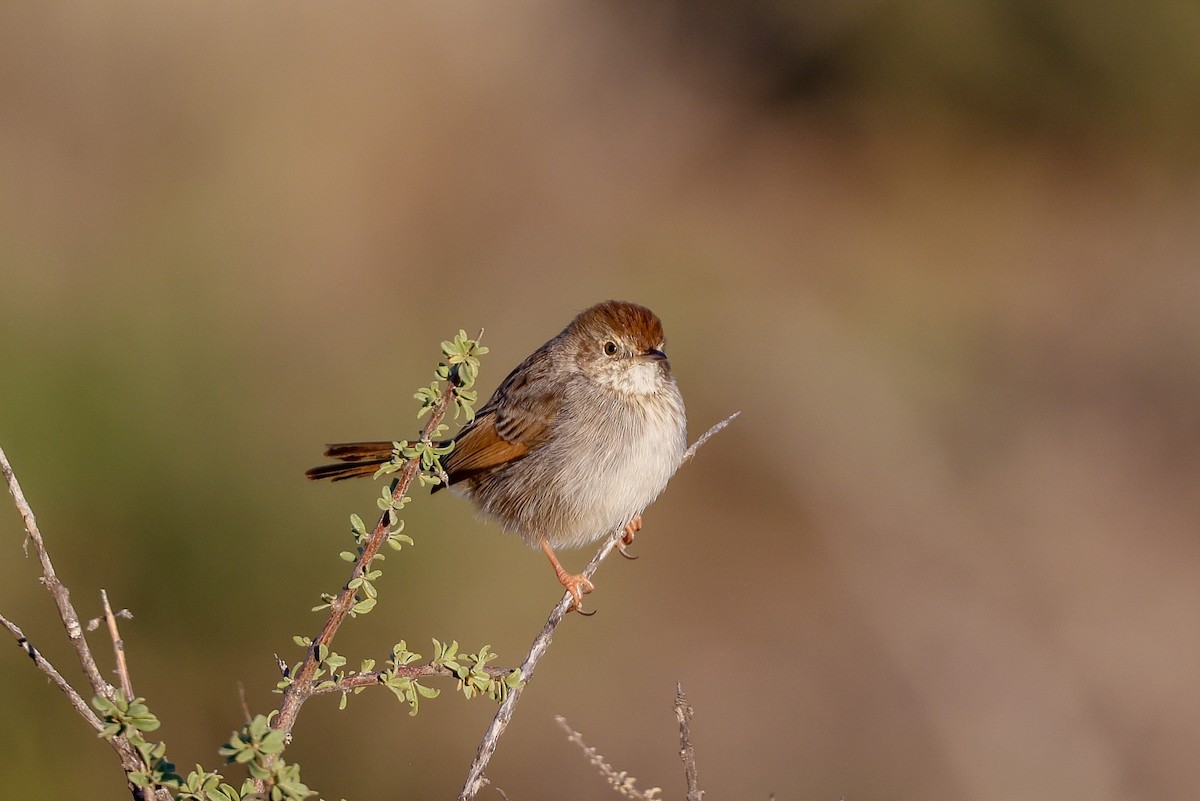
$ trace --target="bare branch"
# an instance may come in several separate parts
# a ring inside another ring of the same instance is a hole
[[[239,680],[236,685],[237,686],[240,705],[244,716],[244,724],[249,725],[252,721],[252,715],[246,699],[245,688],[243,683]]]
[[[566,592],[551,612],[546,622],[534,640],[521,668],[523,686],[511,690],[494,717],[480,744],[458,801],[471,801],[484,784],[484,771],[502,735],[510,722],[517,703],[524,689],[528,684],[538,663],[550,644],[555,630],[565,617],[574,602],[571,594]],[[585,578],[590,578],[602,562],[614,548],[623,531],[616,531],[606,538],[598,551],[582,573]]]
[[[53,666],[41,654],[25,636],[21,629],[15,624],[0,615],[0,624],[12,634],[20,648],[27,653],[39,670],[47,674],[52,682],[66,695],[70,703],[89,725],[98,731],[102,729],[104,724],[80,695]]]
[[[472,801],[485,782],[484,772],[496,748],[499,739],[509,724],[524,687],[528,685],[539,661],[549,646],[555,630],[571,607],[573,600],[570,592],[566,592],[551,612],[545,624],[534,639],[524,662],[521,667],[523,686],[512,690],[498,710],[482,739],[464,785],[459,796],[459,801]],[[602,544],[581,575],[590,579],[599,566],[610,554],[623,534],[623,529],[618,529],[605,538]],[[724,428],[738,416],[739,411],[712,427],[685,451],[684,461],[690,459],[701,446],[713,435]]]
[[[114,689],[102,676],[91,652],[78,616],[69,599],[70,592],[57,577],[36,520],[4,451],[0,447],[0,467],[16,506],[24,521],[27,534],[24,544],[25,548],[32,541],[42,567],[42,582],[53,597],[70,641],[75,650],[86,678],[96,694],[109,698],[114,698]],[[5,627],[16,637],[18,643],[34,661],[68,697],[72,704],[88,723],[99,730],[104,725],[78,693],[31,645],[17,626],[0,617]],[[124,772],[128,774],[146,769],[145,761],[125,736],[118,734],[108,739],[109,744],[117,752]],[[170,793],[164,788],[149,788],[149,792],[130,783],[129,788],[134,801],[153,798],[163,801],[170,801]]]
[[[629,775],[627,771],[616,771],[595,748],[587,746],[583,741],[581,733],[572,729],[564,717],[556,715],[555,720],[562,729],[567,732],[569,741],[577,745],[591,764],[595,766],[617,792],[624,796],[644,801],[661,801],[661,788],[655,787],[643,791],[636,787],[636,778]]]
[[[113,646],[117,672],[125,698],[130,701],[135,697],[134,695],[125,655],[124,644],[119,632],[115,616],[110,605],[106,590],[102,588],[100,591],[105,620],[107,624]]]
[[[66,630],[68,638],[75,650],[84,673],[94,692],[112,698],[114,689],[102,676],[91,652],[78,616],[69,598],[69,591],[57,577],[32,510],[27,502],[13,470],[2,448],[0,448],[0,466],[15,504],[23,519],[27,534],[26,542],[32,542],[42,567],[42,582],[53,597]]]
[[[738,417],[742,413],[739,411],[732,414],[720,422],[711,427],[688,448],[683,457],[681,464],[689,461],[702,446],[714,435],[725,428]]]
[[[680,756],[684,766],[688,801],[702,801],[704,792],[698,788],[697,772],[694,752],[690,738],[689,725],[694,713],[692,708],[687,702],[681,683],[677,683],[677,692],[674,708],[680,730]]]

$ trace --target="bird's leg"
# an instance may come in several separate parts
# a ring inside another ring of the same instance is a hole
[[[545,537],[540,537],[539,545],[549,559],[555,571],[557,579],[572,596],[574,600],[572,609],[587,617],[595,612],[584,612],[582,605],[582,598],[583,594],[592,592],[594,588],[593,584],[585,577],[580,575],[569,574],[562,566]]]
[[[616,546],[620,554],[627,559],[634,560],[638,557],[627,552],[626,547],[632,544],[636,534],[642,528],[643,522],[640,513],[630,521],[625,528],[625,532],[618,542]]]

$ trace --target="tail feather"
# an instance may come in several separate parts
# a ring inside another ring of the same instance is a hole
[[[356,477],[373,475],[381,465],[391,459],[393,452],[393,441],[373,441],[371,442],[339,443],[327,445],[324,456],[340,460],[340,463],[320,465],[307,470],[305,476],[311,480],[320,480],[327,479],[338,481]]]
[[[324,456],[344,461],[355,461],[369,459],[380,459],[385,460],[391,457],[393,450],[393,441],[373,441],[371,442],[364,442],[329,444],[324,452]]]
[[[373,475],[388,459],[379,459],[362,462],[357,462],[352,464],[340,463],[328,464],[310,468],[304,473],[309,480],[320,480],[329,479],[333,481],[338,481],[356,477]]]

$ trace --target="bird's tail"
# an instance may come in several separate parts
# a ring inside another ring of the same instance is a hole
[[[322,465],[308,469],[305,473],[306,477],[313,481],[327,479],[338,481],[350,478],[373,475],[380,466],[392,458],[394,445],[392,441],[377,441],[373,442],[344,443],[328,445],[325,451],[324,456],[340,460],[336,463]]]

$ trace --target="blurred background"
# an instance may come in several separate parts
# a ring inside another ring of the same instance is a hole
[[[179,766],[218,764],[216,749],[240,723],[239,680],[254,712],[274,709],[275,653],[298,660],[292,634],[314,634],[322,618],[307,610],[346,579],[347,514],[373,511],[373,484],[312,485],[301,478],[328,441],[412,436],[417,426],[412,391],[430,378],[442,338],[486,327],[483,393],[582,308],[609,297],[644,302],[663,317],[693,436],[736,409],[743,417],[700,452],[647,514],[636,563],[610,559],[597,576],[594,619],[568,619],[523,700],[488,773],[510,798],[609,799],[613,793],[552,722],[561,713],[616,767],[683,797],[672,703],[676,680],[689,692],[701,783],[713,799],[1158,799],[1191,797],[1200,783],[1200,268],[1200,9],[1180,2],[712,2],[570,4],[6,3],[0,6],[0,435],[82,616],[97,616],[99,588],[136,616],[123,627],[135,687],[165,722],[160,732]],[[496,649],[500,664],[517,664],[559,593],[545,559],[476,517],[464,500],[418,492],[407,519],[416,547],[385,562],[377,611],[344,627],[334,647],[352,660],[381,658],[399,638],[428,657],[431,636]],[[326,799],[448,798],[457,792],[494,705],[444,692],[412,718],[384,692],[310,702],[289,755]],[[127,797],[113,756],[15,648],[0,653],[0,784],[10,798]],[[82,687],[14,509],[0,510],[0,609]],[[112,665],[105,637],[91,638],[106,670]],[[591,550],[564,554],[579,569]]]

